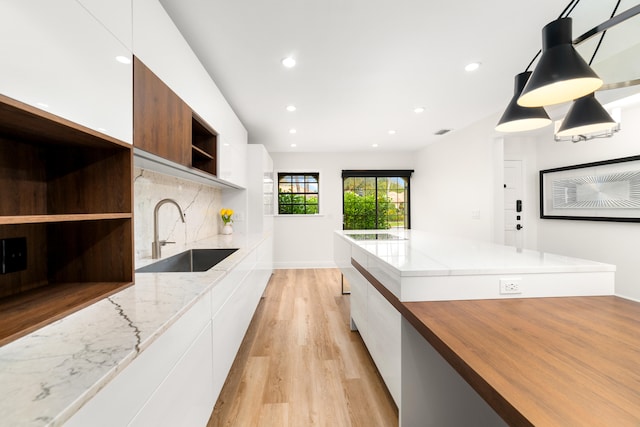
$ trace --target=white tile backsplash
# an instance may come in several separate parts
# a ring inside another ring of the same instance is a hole
[[[218,234],[221,227],[218,213],[221,208],[222,191],[219,189],[180,178],[162,174],[145,169],[134,168],[134,216],[135,260],[150,258],[153,238],[153,214],[155,206],[160,200],[167,198],[175,200],[181,207],[185,215],[185,223],[181,223],[177,208],[171,204],[164,204],[159,211],[159,239],[176,242],[162,247],[162,257],[180,252],[188,245],[196,241]]]

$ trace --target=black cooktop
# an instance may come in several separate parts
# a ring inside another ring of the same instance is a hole
[[[362,234],[346,234],[355,240],[404,240],[404,238],[402,237],[387,233],[366,233]]]

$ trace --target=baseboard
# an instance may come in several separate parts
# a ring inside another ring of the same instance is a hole
[[[313,262],[274,262],[274,269],[313,269],[338,268],[334,261],[327,261]]]

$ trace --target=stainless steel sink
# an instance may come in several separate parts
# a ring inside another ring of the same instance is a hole
[[[202,272],[208,270],[239,249],[192,249],[159,261],[136,270],[137,273],[169,272]]]

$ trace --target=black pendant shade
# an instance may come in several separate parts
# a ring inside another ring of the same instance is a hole
[[[501,132],[514,132],[532,130],[544,127],[552,122],[543,107],[521,107],[517,102],[521,93],[532,73],[528,71],[519,74],[515,77],[514,94],[499,122],[495,129]]]
[[[603,82],[576,51],[572,44],[572,18],[561,18],[546,25],[542,31],[543,43],[542,54],[535,69],[518,100],[518,105],[526,107],[537,107],[556,104],[573,100],[593,92],[602,86]]]
[[[615,121],[607,112],[597,100],[592,92],[591,94],[575,100],[572,106],[568,112],[556,134],[560,137],[584,135],[593,133],[609,131],[616,125]]]

